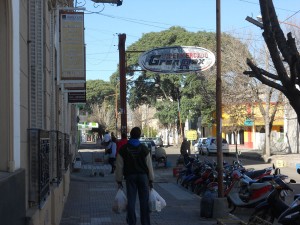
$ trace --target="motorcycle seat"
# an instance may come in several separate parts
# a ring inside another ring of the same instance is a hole
[[[252,180],[248,181],[248,184],[251,185],[257,183],[265,183],[265,182],[273,180],[275,178],[271,175],[269,176],[267,176],[262,178],[258,180]]]
[[[260,170],[248,171],[244,173],[244,174],[253,179],[254,179],[264,174],[265,172],[266,174],[266,170],[264,169]]]
[[[267,186],[270,186],[270,183],[260,183],[254,182],[256,183],[252,183],[249,187],[249,190],[255,190],[263,188]]]
[[[268,175],[266,176],[265,176],[259,179],[258,181],[261,182],[270,181],[274,179],[274,176],[272,175]]]

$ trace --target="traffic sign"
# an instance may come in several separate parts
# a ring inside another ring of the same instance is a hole
[[[187,132],[186,136],[188,140],[197,140],[197,131],[195,130],[191,130],[187,131]]]

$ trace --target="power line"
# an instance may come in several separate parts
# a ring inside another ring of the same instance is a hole
[[[248,0],[240,0],[238,1],[249,3],[249,4],[260,5],[259,3],[250,1]],[[276,7],[274,7],[276,11],[277,10],[281,10],[289,12],[295,12],[295,11],[287,9]]]
[[[292,15],[283,21],[281,22],[285,22],[286,21],[297,14],[298,12],[299,14],[300,10],[299,10]]]

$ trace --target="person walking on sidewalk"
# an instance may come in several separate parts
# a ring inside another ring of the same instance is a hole
[[[183,141],[180,148],[180,152],[182,156],[186,156],[186,154],[190,155],[190,142],[186,139],[188,138],[183,138]]]
[[[142,225],[150,225],[150,212],[148,203],[149,199],[149,190],[153,188],[154,172],[153,173],[152,161],[151,157],[150,152],[147,147],[140,143],[139,139],[141,135],[141,129],[138,127],[133,127],[130,133],[130,138],[127,144],[123,145],[120,149],[116,161],[116,165],[115,178],[118,185],[118,188],[122,188],[122,181],[124,176],[126,183],[126,190],[128,202],[127,211],[127,224],[132,225],[136,225],[136,221],[135,206],[137,193],[138,193],[140,205],[140,219]]]
[[[116,147],[116,142],[114,142],[111,138],[109,134],[105,134],[104,137],[105,154],[109,155],[108,163],[111,165],[111,173],[114,173],[115,167],[116,155],[116,151],[117,145]]]
[[[117,142],[117,151],[116,155],[117,155],[121,147],[125,144],[127,144],[128,140],[127,138],[127,134],[123,132],[122,131],[121,138],[122,139]]]

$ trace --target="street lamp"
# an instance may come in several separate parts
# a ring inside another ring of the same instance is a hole
[[[262,29],[263,29],[262,18],[261,14],[260,16],[259,14],[256,18],[258,19],[256,20],[251,17],[247,16],[246,19],[249,22],[261,28]],[[278,20],[279,23],[286,24],[297,28],[300,29],[300,26],[298,26],[294,24],[283,21],[280,21]]]
[[[280,21],[278,20],[279,23],[281,23],[296,27],[296,28],[300,29],[300,26],[287,22],[283,21]],[[262,17],[263,16],[259,15],[256,17],[258,22],[262,23]]]
[[[117,6],[121,6],[123,1],[124,0],[90,0],[96,3],[107,3],[116,4]]]

